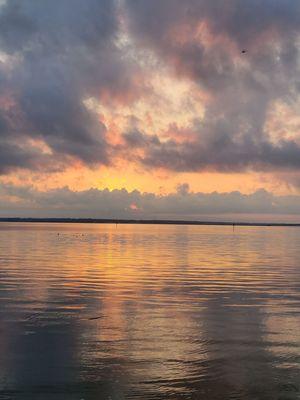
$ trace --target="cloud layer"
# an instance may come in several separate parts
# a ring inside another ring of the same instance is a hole
[[[200,88],[208,93],[210,99],[206,106],[204,118],[190,123],[191,136],[196,133],[196,139],[176,143],[173,139],[154,144],[150,136],[148,140],[145,155],[142,161],[149,166],[165,167],[179,171],[196,171],[206,169],[232,171],[250,168],[258,170],[273,169],[300,169],[300,156],[299,133],[296,138],[272,138],[272,132],[266,128],[268,114],[276,102],[290,105],[297,101],[300,87],[299,74],[299,53],[300,3],[293,1],[252,1],[231,0],[225,3],[221,1],[167,1],[127,0],[130,28],[140,46],[150,47],[163,60],[173,66],[178,78],[187,78],[196,82]]]
[[[108,218],[161,219],[184,219],[195,220],[200,219],[252,221],[263,220],[257,217],[258,213],[264,215],[263,219],[268,220],[278,216],[284,221],[288,215],[300,214],[300,196],[276,196],[264,190],[260,190],[250,195],[245,195],[239,192],[223,193],[190,193],[188,184],[183,184],[178,187],[176,192],[166,195],[156,195],[152,193],[142,193],[138,191],[129,192],[125,189],[119,190],[101,190],[93,188],[85,191],[73,191],[66,187],[42,192],[27,186],[21,187],[3,183],[0,187],[0,206],[1,212],[0,217],[9,216],[63,217]]]
[[[300,172],[299,92],[300,88],[299,48],[300,38],[300,2],[292,0],[230,0],[226,1],[194,0],[61,0],[57,5],[51,0],[6,0],[0,4],[0,176],[28,169],[42,175],[82,166],[94,169],[103,166],[113,168],[118,162],[126,169],[127,164],[156,174],[157,169],[176,173],[223,172],[227,174],[252,171],[277,175],[290,182],[291,176]]]
[[[106,138],[106,128],[96,115],[85,107],[84,100],[92,96],[101,97],[101,92],[109,93],[111,97],[118,96],[130,88],[131,66],[129,62],[124,63],[122,51],[117,47],[118,23],[115,2],[110,0],[63,0],[56,4],[49,0],[38,2],[31,0],[9,0],[0,9],[0,49],[2,53],[2,61],[0,65],[0,85],[2,96],[1,102],[0,129],[1,150],[0,159],[0,172],[4,172],[11,167],[24,167],[37,168],[46,166],[51,169],[56,164],[68,163],[72,157],[91,165],[95,163],[110,163]],[[41,149],[37,144],[40,140],[43,145]]]

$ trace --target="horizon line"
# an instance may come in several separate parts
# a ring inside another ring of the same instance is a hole
[[[179,225],[220,226],[244,226],[289,227],[300,227],[300,223],[269,222],[249,222],[237,221],[233,222],[227,221],[222,221],[180,220],[152,219],[141,219],[95,218],[79,218],[51,217],[47,218],[29,217],[0,217],[0,222],[14,222],[37,223],[80,223],[103,224],[121,224],[162,225]]]

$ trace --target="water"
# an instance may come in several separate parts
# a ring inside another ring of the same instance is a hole
[[[10,224],[0,223],[0,399],[26,400],[171,399],[268,399],[287,400],[300,399],[300,228],[236,227],[234,233],[231,227],[106,225],[64,224]]]

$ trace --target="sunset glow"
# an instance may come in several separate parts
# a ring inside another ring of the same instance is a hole
[[[241,8],[236,0],[212,8],[209,1],[192,2],[135,0],[74,2],[71,14],[66,0],[56,8],[49,2],[37,4],[30,0],[19,2],[12,0],[0,4],[0,67],[1,83],[0,106],[1,118],[0,155],[0,188],[1,216],[10,214],[24,216],[30,208],[30,215],[41,216],[37,199],[31,197],[31,205],[21,195],[24,191],[39,192],[45,197],[65,188],[77,194],[94,189],[101,191],[125,190],[128,194],[135,191],[161,197],[176,193],[180,185],[188,185],[188,193],[202,195],[217,192],[225,197],[232,192],[239,192],[241,196],[254,194],[263,189],[272,196],[286,196],[286,202],[281,212],[288,215],[297,211],[288,207],[292,197],[299,195],[300,169],[299,64],[299,8],[296,2],[260,2],[254,7],[250,3]],[[93,217],[92,206],[86,198],[86,213]],[[262,208],[258,205],[248,211],[259,214]],[[56,211],[60,202],[54,198],[51,204]],[[17,210],[10,201],[13,197],[20,206]],[[221,213],[221,208],[211,208],[211,213]],[[120,216],[125,210],[120,203]]]

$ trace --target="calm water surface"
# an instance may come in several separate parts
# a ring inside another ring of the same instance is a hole
[[[283,400],[300,399],[300,228],[237,227],[234,233],[231,227],[97,225],[73,224],[12,224],[0,223],[0,399],[34,400],[159,399],[272,399]]]

